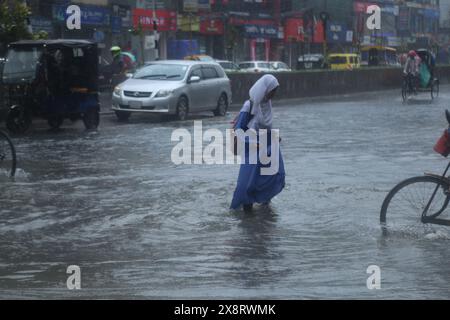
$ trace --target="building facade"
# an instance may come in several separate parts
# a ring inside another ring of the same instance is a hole
[[[52,38],[82,38],[95,40],[106,53],[111,45],[119,45],[134,52],[141,61],[179,57],[189,54],[206,54],[218,59],[225,59],[237,61],[250,60],[282,60],[293,66],[298,56],[307,53],[354,52],[366,45],[378,45],[395,47],[402,51],[418,47],[434,47],[449,43],[448,31],[450,27],[450,2],[435,0],[290,0],[71,0],[27,0],[33,11],[30,21],[34,32],[45,31]],[[78,4],[82,10],[82,30],[68,30],[64,22],[68,16],[65,11],[70,4]],[[368,30],[366,24],[368,16],[366,7],[377,4],[382,10],[381,30]],[[159,36],[157,40],[159,56],[155,53],[154,16]]]

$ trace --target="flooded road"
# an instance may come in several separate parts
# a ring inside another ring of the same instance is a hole
[[[237,111],[230,112],[225,118],[197,115],[184,122],[160,122],[151,117],[132,117],[129,123],[117,123],[113,116],[104,116],[98,133],[85,133],[81,124],[70,125],[56,134],[37,127],[28,137],[14,138],[18,155],[18,172],[15,181],[0,177],[0,298],[72,298],[201,299],[270,298],[294,299],[313,298],[450,299],[450,228],[428,227],[415,233],[394,232],[387,238],[380,233],[379,218],[381,203],[389,190],[403,179],[429,171],[441,173],[448,162],[431,148],[447,126],[443,111],[450,106],[450,87],[445,87],[440,98],[431,103],[426,94],[403,105],[398,91],[287,103],[275,103],[275,126],[280,128],[287,179],[286,189],[272,202],[271,208],[260,207],[250,214],[229,211],[229,207],[239,167],[235,165],[174,165],[169,157],[175,142],[171,142],[172,131],[177,128],[192,130],[194,120],[202,120],[204,130],[211,128],[226,130]],[[366,285],[368,265],[378,265],[381,270],[381,290],[369,290]],[[67,290],[68,265],[78,265],[81,270],[81,290]]]

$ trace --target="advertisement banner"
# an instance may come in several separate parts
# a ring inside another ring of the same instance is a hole
[[[34,16],[30,18],[30,22],[33,32],[38,33],[36,32],[44,31],[48,33],[50,36],[53,32],[53,28],[52,21],[48,19],[43,17]]]
[[[121,17],[121,22],[123,27],[130,27],[132,24],[131,12],[131,8],[129,6],[121,5],[113,5],[112,10],[113,8],[112,13],[114,16]]]
[[[179,14],[177,17],[177,24],[178,30],[185,32],[199,32],[200,30],[200,20],[199,16],[189,15],[185,15]]]
[[[328,29],[327,32],[327,42],[332,43],[346,43],[351,42],[353,41],[348,41],[348,35],[347,31],[349,31],[341,25],[339,24],[331,24]],[[353,33],[352,36],[353,38]]]
[[[183,11],[188,12],[197,12],[199,8],[199,1],[197,0],[184,0],[183,3]]]
[[[115,16],[111,16],[111,32],[114,33],[121,33],[122,25],[122,18],[120,17]]]
[[[153,9],[155,5],[156,9],[164,9],[165,7],[165,5],[164,0],[154,0],[156,1],[150,0],[136,0],[136,8],[145,9]]]
[[[110,25],[110,13],[109,9],[101,7],[91,6],[87,6],[84,5],[80,6],[81,12],[81,25]],[[67,5],[52,5],[52,15],[55,20],[61,22],[65,22],[69,16],[66,12],[67,8]]]
[[[158,31],[177,31],[177,14],[175,11],[161,10],[156,10],[156,22],[158,27]],[[133,21],[133,27],[138,28],[140,24],[144,30],[153,30],[153,10],[143,9],[135,9],[132,11]]]
[[[247,37],[260,38],[278,38],[278,29],[276,26],[272,25],[254,25],[246,24],[248,25],[244,25],[244,33]]]
[[[284,39],[289,42],[292,41],[304,41],[304,32],[303,19],[294,18],[290,18],[286,20],[284,30]]]
[[[209,18],[203,18],[205,19],[201,19],[200,26],[200,33],[210,35],[220,35],[224,34],[224,24],[222,20],[221,19]]]

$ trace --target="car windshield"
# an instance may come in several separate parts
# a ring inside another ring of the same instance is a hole
[[[133,79],[159,80],[182,80],[184,77],[188,69],[188,65],[168,64],[150,64],[140,69],[134,74]]]
[[[240,65],[239,63],[239,67],[242,69],[246,69],[253,68],[255,67],[255,64],[253,63],[241,63]]]
[[[18,81],[30,81],[34,80],[39,60],[42,55],[42,49],[38,48],[11,48],[8,52],[4,66],[2,77],[2,81],[5,83],[14,83]]]
[[[276,63],[272,63],[272,67],[274,68],[283,69],[287,69],[289,68],[285,63],[281,62],[274,62]]]
[[[226,62],[220,62],[219,64],[225,69],[234,69],[232,63]]]
[[[347,61],[346,57],[334,56],[336,57],[331,57],[329,58],[329,62],[332,64],[346,64],[347,62]]]

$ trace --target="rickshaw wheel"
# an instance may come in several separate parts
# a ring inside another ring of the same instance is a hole
[[[59,129],[62,124],[64,120],[64,117],[57,115],[53,115],[55,116],[51,116],[47,119],[48,125],[49,125],[51,129]]]
[[[6,126],[9,131],[14,134],[22,134],[26,132],[30,128],[32,121],[32,116],[31,111],[27,108],[17,105],[13,105],[8,112],[6,120]]]
[[[402,84],[402,99],[404,103],[407,99],[408,87],[408,83],[406,79],[403,79]]]
[[[92,130],[97,128],[99,124],[100,120],[99,113],[98,109],[89,109],[83,116],[83,121],[86,129],[88,130]]]
[[[431,86],[431,98],[433,99],[438,97],[439,95],[439,81],[437,80],[433,80]]]

